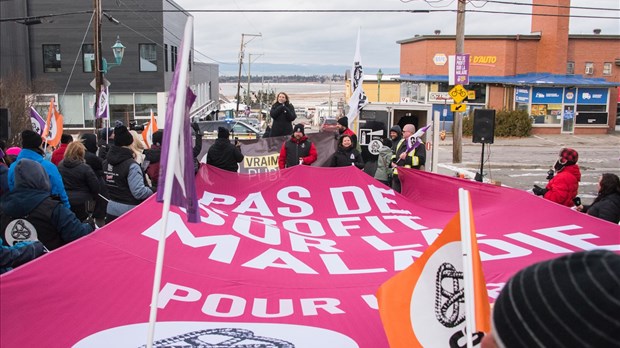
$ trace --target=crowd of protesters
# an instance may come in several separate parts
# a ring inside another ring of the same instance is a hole
[[[26,258],[19,255],[33,255],[52,250],[83,236],[125,214],[155,193],[158,187],[164,130],[159,130],[152,134],[151,144],[146,145],[138,133],[117,122],[115,127],[100,130],[97,134],[84,133],[76,140],[69,134],[62,134],[59,145],[56,149],[43,142],[39,133],[25,129],[21,134],[21,146],[7,147],[5,142],[0,142],[0,230],[2,235],[3,253],[18,261]],[[535,187],[532,192],[549,200],[614,223],[620,222],[620,180],[616,174],[606,173],[600,178],[598,195],[591,205],[582,205],[577,197],[578,187],[581,176],[577,150],[566,148],[561,151],[548,177],[549,181],[545,188]],[[400,193],[399,168],[424,169],[426,158],[425,145],[417,136],[414,124],[391,126],[387,137],[381,139],[376,162],[369,171],[378,182]],[[280,92],[271,110],[272,124],[265,137],[287,136],[280,149],[278,164],[280,169],[301,165],[312,165],[318,158],[317,148],[305,133],[304,123],[293,124],[296,118],[295,111],[286,94]],[[323,165],[333,167],[351,166],[367,171],[355,133],[350,129],[348,117],[341,117],[337,122],[337,146]],[[216,139],[207,152],[206,164],[236,173],[244,158],[240,142],[231,140],[230,130],[220,126]],[[197,123],[192,123],[195,142],[193,150],[195,174],[201,166],[197,158],[202,149],[203,133]],[[3,262],[0,269],[10,268]]]

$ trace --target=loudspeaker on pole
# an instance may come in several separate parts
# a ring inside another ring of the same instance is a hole
[[[473,130],[473,136],[472,143],[492,144],[494,141],[495,115],[495,109],[474,109]]]

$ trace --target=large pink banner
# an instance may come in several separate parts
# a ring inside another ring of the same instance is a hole
[[[524,266],[569,252],[598,248],[620,250],[620,226],[598,220],[521,191],[411,170],[401,173],[405,191],[402,197],[354,167],[330,168],[299,166],[280,171],[252,175],[232,173],[204,166],[196,179],[202,222],[189,225],[183,213],[174,206],[170,215],[155,338],[157,347],[242,346],[252,344],[267,347],[388,347],[373,295],[380,285],[394,274],[410,265],[432,242],[458,209],[457,190],[462,186],[471,192],[476,228],[491,302],[509,277]],[[0,347],[140,347],[145,344],[158,235],[160,235],[161,205],[152,199],[94,233],[0,277]]]

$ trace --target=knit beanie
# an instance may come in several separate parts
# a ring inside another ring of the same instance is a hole
[[[38,189],[44,191],[50,191],[51,186],[49,177],[48,175],[40,163],[26,158],[22,158],[14,164],[15,166],[14,180],[15,188],[21,188]]]
[[[132,134],[128,131],[127,127],[123,125],[122,125],[114,127],[114,132],[115,135],[114,140],[114,145],[119,146],[128,146],[132,144],[133,142],[133,138]]]
[[[22,144],[22,148],[27,149],[36,149],[40,147],[42,142],[42,136],[37,133],[31,130],[25,130],[21,132]]]
[[[230,135],[230,134],[229,130],[223,127],[218,127],[218,136],[217,134],[218,139],[228,139]]]
[[[304,129],[304,125],[300,123],[300,124],[295,125],[293,132],[300,132],[305,135]]]
[[[157,146],[161,146],[163,139],[163,130],[159,130],[152,134],[152,143]]]
[[[520,271],[508,281],[495,302],[493,312],[493,326],[498,344],[506,348],[530,347],[616,347],[620,341],[620,255],[607,250],[595,250],[569,254],[555,259],[534,264]]]
[[[336,122],[344,127],[348,128],[348,117],[345,116],[340,118]]]
[[[8,155],[17,157],[21,151],[22,149],[19,147],[11,147],[7,149],[5,153]]]

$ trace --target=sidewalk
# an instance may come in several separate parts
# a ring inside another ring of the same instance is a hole
[[[576,148],[583,147],[608,146],[618,146],[620,154],[620,131],[613,134],[591,135],[577,135],[565,134],[543,135],[533,135],[529,137],[525,137],[521,138],[513,137],[504,138],[495,136],[493,146],[523,146],[546,147],[550,146],[557,147],[563,146]],[[481,147],[482,144],[472,143],[472,136],[464,136],[462,139],[462,146],[476,146]],[[453,142],[452,135],[448,133],[444,141],[440,141],[439,146],[452,146]]]

